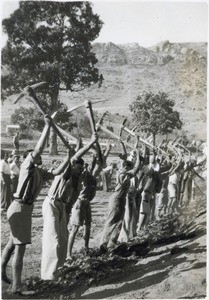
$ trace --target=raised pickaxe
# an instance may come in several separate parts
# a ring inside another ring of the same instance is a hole
[[[186,151],[190,154],[192,153],[183,145],[178,142],[176,143],[175,144],[175,145],[180,147]]]
[[[85,102],[86,112],[89,119],[92,132],[92,133],[96,133],[97,132],[94,116],[92,106],[92,104],[90,100],[88,100]],[[96,142],[97,151],[99,159],[101,164],[103,164],[103,158],[100,146],[98,142]]]
[[[118,136],[115,134],[110,130],[101,125],[103,121],[103,118],[100,118],[100,119],[96,125],[96,129],[97,131],[101,130],[106,133],[107,133],[114,138],[118,140],[121,140],[120,136]],[[123,141],[124,145],[125,145],[133,149],[135,149],[134,146],[133,146],[127,142],[125,141]]]
[[[32,87],[31,86],[27,86],[27,87],[23,89],[23,91],[19,94],[14,103],[18,103],[16,102],[20,100],[20,99],[26,95],[27,95],[32,99],[33,103],[37,106],[41,113],[45,116],[46,114],[46,112],[41,104],[34,91]],[[51,125],[54,130],[60,138],[66,147],[69,148],[70,146],[69,144],[63,136],[56,125],[55,124],[52,119]],[[45,82],[41,82],[34,85],[32,86],[36,88],[45,84]]]
[[[149,147],[153,149],[156,148],[160,150],[160,151],[166,155],[169,154],[164,151],[164,150],[157,146],[155,146],[147,141],[147,140],[141,138],[139,135],[128,128],[127,127],[123,127],[123,130],[127,132],[129,134],[134,137],[138,136],[140,141]]]
[[[29,87],[33,89],[37,89],[37,88],[46,84],[46,82],[41,82],[28,86],[22,90],[22,91],[18,96],[14,102],[15,105],[23,96],[28,95],[28,89]]]
[[[71,108],[66,112],[71,112],[80,108],[84,106],[85,106],[86,100],[85,102]],[[98,101],[91,102],[91,105],[102,102],[105,102],[109,100],[96,100]]]
[[[76,144],[78,140],[77,138],[72,135],[68,132],[63,129],[59,126],[58,126],[54,120],[54,116],[55,118],[54,113],[51,117],[53,120],[53,122],[62,135],[67,137],[67,138],[71,140],[70,143],[68,140],[68,143],[72,144]]]
[[[121,127],[120,128],[119,136],[121,137],[122,135],[123,130],[126,122],[127,122],[127,118],[125,118],[122,123]]]
[[[87,115],[89,119],[92,132],[93,133],[97,132],[96,131],[94,116],[92,108],[92,104],[97,104],[95,103],[104,102],[108,100],[100,100],[92,102],[89,100],[86,101],[68,110],[68,112],[71,112],[80,108],[84,106],[86,107],[86,109]],[[97,150],[99,158],[99,159],[102,165],[103,162],[101,149],[99,144],[97,141],[96,146],[97,146]]]

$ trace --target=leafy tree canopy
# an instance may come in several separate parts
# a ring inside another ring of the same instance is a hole
[[[164,134],[171,133],[175,129],[181,129],[182,125],[180,118],[180,114],[176,111],[173,110],[174,102],[170,100],[167,94],[162,92],[157,93],[159,94],[145,93],[139,95],[135,101],[130,105],[130,109],[133,114],[134,120],[140,131],[144,131],[150,133],[154,135],[159,134]]]
[[[71,2],[51,1],[20,1],[20,7],[8,18],[3,20],[2,25],[3,30],[8,36],[8,40],[6,45],[2,50],[2,64],[8,71],[2,77],[1,85],[2,87],[2,99],[4,99],[9,95],[17,93],[24,87],[33,83],[44,81],[47,83],[41,90],[45,100],[46,95],[50,97],[51,107],[50,112],[56,111],[59,107],[58,99],[60,90],[71,91],[78,91],[90,86],[95,83],[99,83],[100,88],[103,78],[95,66],[97,62],[96,56],[92,51],[92,41],[97,38],[103,24],[100,20],[98,15],[93,13],[90,2],[86,1]],[[51,154],[57,154],[56,139],[56,134],[51,134]]]
[[[92,84],[98,82],[100,77],[98,69],[95,66],[97,60],[92,50],[91,42],[98,36],[103,23],[100,20],[98,15],[92,12],[91,4],[87,1],[79,2],[62,2],[40,1],[20,1],[20,7],[8,18],[3,20],[2,25],[3,30],[8,36],[8,40],[6,45],[2,51],[2,64],[9,70],[2,79],[2,98],[17,92],[28,84],[43,81],[47,81],[47,87],[46,91],[52,96],[55,90],[69,90],[71,91],[88,87]]]
[[[15,110],[11,117],[11,121],[13,124],[17,124],[21,126],[20,127],[21,131],[25,131],[28,132],[32,130],[42,131],[43,128],[45,123],[44,122],[43,116],[39,110],[33,105],[29,106],[31,107],[26,107],[22,106],[19,108]],[[75,126],[76,128],[76,123],[71,117],[73,116],[68,112],[67,111],[68,109],[66,105],[62,103],[56,116],[56,123],[60,126],[65,130],[70,132]],[[45,110],[48,111],[48,106],[46,102],[43,102],[42,104]]]

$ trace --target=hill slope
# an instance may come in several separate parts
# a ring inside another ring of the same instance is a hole
[[[178,43],[172,44],[166,41],[148,49],[142,47],[136,43],[130,44],[116,45],[112,43],[97,43],[93,45],[93,49],[98,59],[98,67],[104,78],[104,80],[101,88],[95,85],[81,92],[62,92],[59,99],[64,102],[70,107],[87,99],[95,100],[102,99],[106,101],[93,107],[100,112],[106,110],[123,115],[130,115],[129,104],[143,91],[156,93],[160,91],[167,93],[171,99],[175,101],[175,109],[179,111],[184,124],[183,129],[184,132],[202,139],[206,138],[207,70],[207,43]],[[9,123],[9,117],[16,106],[14,106],[10,100],[2,106],[2,122]]]

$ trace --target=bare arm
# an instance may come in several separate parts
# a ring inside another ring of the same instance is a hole
[[[111,148],[111,143],[107,143],[109,144],[107,145],[106,150],[103,156],[104,160],[106,160],[110,152]]]
[[[49,134],[50,125],[51,121],[51,118],[50,117],[46,115],[44,119],[45,119],[45,126],[42,132],[41,136],[38,141],[32,154],[33,158],[35,158],[39,155],[41,155],[44,149],[47,138]]]
[[[81,138],[79,138],[75,149],[75,153],[80,149],[83,147],[83,143]]]
[[[88,152],[88,151],[97,140],[98,138],[96,133],[95,132],[92,136],[90,143],[88,144],[84,147],[79,150],[71,159],[71,163],[79,158],[81,158],[84,154]]]
[[[92,156],[92,159],[91,166],[89,171],[92,175],[93,173],[94,168],[95,170],[96,162],[96,154]]]
[[[74,152],[73,152],[70,150],[69,149],[66,157],[65,157],[63,161],[56,169],[53,169],[49,172],[53,175],[56,176],[61,174],[65,169],[70,162],[71,157],[73,156]]]
[[[136,135],[136,140],[134,148],[138,149],[139,147],[139,137],[140,136]]]
[[[127,152],[124,144],[122,140],[119,140],[122,148],[122,152],[119,156],[120,158],[126,160],[127,158]]]
[[[136,161],[133,169],[127,172],[127,174],[132,175],[130,176],[135,176],[139,170],[140,166],[140,152],[137,148],[136,150]]]

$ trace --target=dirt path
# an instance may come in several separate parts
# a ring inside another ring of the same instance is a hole
[[[201,204],[192,202],[190,207],[183,211],[181,217],[188,225],[187,231],[195,233],[189,238],[173,242],[165,242],[154,245],[146,257],[142,258],[138,258],[135,264],[123,272],[117,279],[113,279],[110,274],[109,279],[103,284],[86,289],[79,298],[84,299],[147,299],[205,298],[206,293],[206,215],[205,211],[206,203],[201,199]],[[33,214],[32,245],[27,246],[24,262],[23,279],[24,283],[29,277],[40,277],[40,263],[42,231],[43,227],[41,209],[44,198],[47,193],[43,190],[35,206]],[[99,242],[106,217],[108,200],[111,193],[107,193],[99,191],[92,203],[92,216],[93,220],[91,233],[90,246],[92,248],[98,247]],[[2,248],[4,247],[9,235],[9,228],[7,222],[6,217],[2,215]],[[82,232],[82,227],[77,238],[74,247],[74,253],[79,251],[83,247]],[[2,283],[2,299],[15,299],[9,291],[7,285]],[[62,296],[62,290],[56,294],[56,299],[71,299],[72,296]],[[11,277],[11,261],[8,266],[8,276]],[[149,233],[155,234],[155,222]]]

